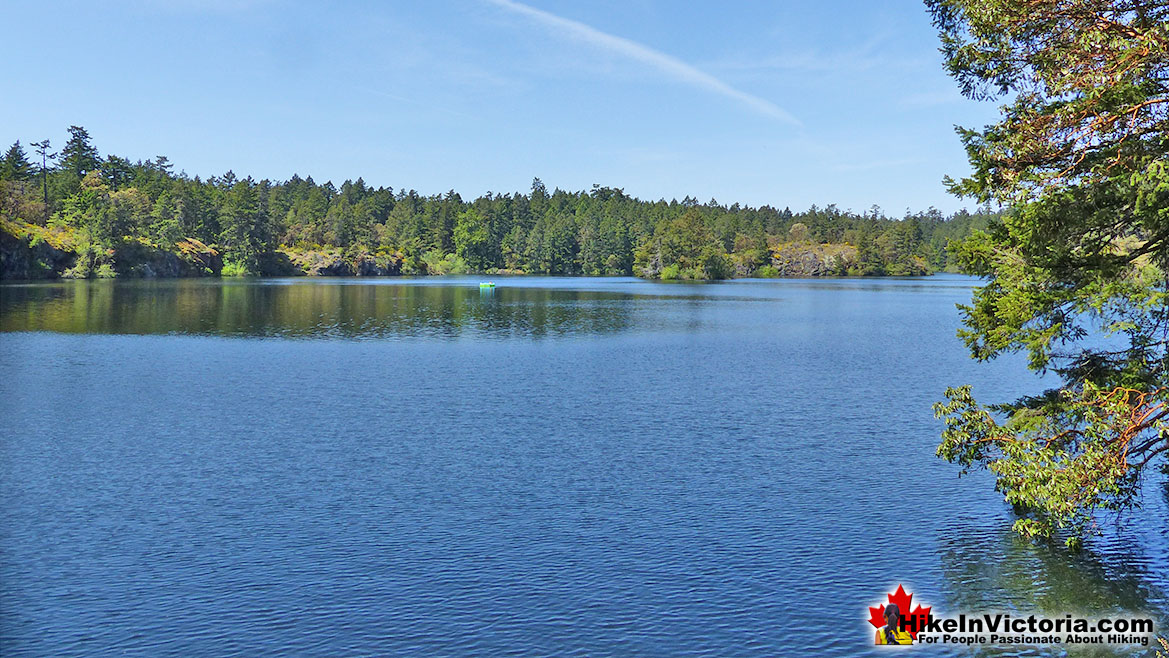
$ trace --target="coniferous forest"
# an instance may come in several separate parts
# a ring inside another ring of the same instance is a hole
[[[203,179],[182,174],[165,156],[133,162],[115,155],[101,155],[84,127],[70,126],[68,142],[58,150],[48,141],[12,144],[0,160],[0,276],[7,279],[159,276],[416,275],[478,272],[565,275],[632,275],[657,279],[721,279],[737,277],[922,275],[951,267],[947,244],[985,226],[996,216],[988,211],[944,216],[934,208],[892,219],[875,206],[861,214],[830,205],[794,212],[788,207],[749,207],[695,199],[643,201],[616,188],[596,186],[587,191],[549,190],[536,178],[528,193],[488,194],[466,201],[455,191],[432,195],[347,180],[338,186],[295,175],[286,181],[256,180],[229,172]]]

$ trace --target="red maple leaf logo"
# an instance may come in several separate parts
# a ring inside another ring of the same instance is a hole
[[[901,621],[900,628],[908,631],[911,637],[916,641],[919,630],[923,629],[928,619],[932,607],[923,607],[919,605],[910,614],[909,612],[912,601],[912,594],[906,592],[900,583],[895,593],[887,595],[888,603],[896,605],[901,614]],[[884,616],[884,604],[876,607],[869,607],[870,614],[869,623],[878,628],[884,627],[886,623]],[[917,620],[916,628],[906,622],[911,618]]]

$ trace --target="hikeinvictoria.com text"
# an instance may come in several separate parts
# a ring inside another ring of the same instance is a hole
[[[968,644],[1134,644],[1147,646],[1156,627],[1151,617],[1100,618],[1092,619],[1069,614],[1056,618],[1032,615],[1020,617],[1005,613],[987,613],[979,615],[960,614],[952,617],[935,617],[931,615],[902,615],[901,629],[918,634],[918,643]]]

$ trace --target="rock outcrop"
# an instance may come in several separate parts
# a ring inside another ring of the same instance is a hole
[[[857,261],[857,248],[846,244],[818,244],[803,242],[788,242],[774,246],[772,253],[772,265],[781,277],[813,277],[839,275],[846,273],[850,265]]]
[[[115,250],[112,258],[114,269],[119,277],[136,278],[164,278],[217,276],[222,269],[222,260],[216,250],[194,240],[185,240],[179,243],[175,252],[162,250],[139,243],[130,242]]]
[[[0,279],[35,279],[58,278],[62,272],[72,266],[76,259],[76,254],[56,248],[44,241],[31,236],[19,237],[6,231],[0,231]]]

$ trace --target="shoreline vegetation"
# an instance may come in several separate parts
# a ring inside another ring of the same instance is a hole
[[[338,187],[295,175],[287,181],[240,179],[232,172],[204,179],[175,172],[166,156],[135,162],[113,155],[101,157],[84,127],[70,126],[70,140],[55,154],[48,140],[33,144],[32,159],[18,140],[0,157],[0,279],[239,276],[378,276],[459,274],[464,273],[609,276],[632,275],[659,280],[841,276],[911,276],[956,269],[947,246],[988,225],[997,213],[960,211],[946,218],[936,208],[891,219],[875,206],[860,214],[831,205],[796,213],[767,206],[756,208],[692,199],[649,202],[628,196],[620,189],[597,186],[586,192],[550,191],[536,178],[528,194],[487,194],[466,202],[454,191],[432,196],[348,180]]]

